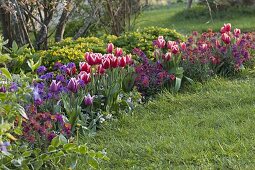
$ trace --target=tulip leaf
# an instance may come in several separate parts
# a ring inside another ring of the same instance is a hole
[[[176,76],[175,85],[175,90],[176,92],[179,91],[180,87],[181,87],[181,83],[182,79],[177,77]]]

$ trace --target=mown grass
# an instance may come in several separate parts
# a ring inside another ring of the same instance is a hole
[[[101,166],[102,169],[255,169],[255,162],[254,158],[255,154],[255,113],[255,77],[251,75],[237,79],[229,80],[230,79],[217,78],[209,81],[204,84],[197,84],[186,89],[185,92],[175,95],[168,92],[164,92],[148,103],[137,108],[133,115],[124,115],[117,120],[107,123],[104,127],[95,137],[83,139],[86,142],[93,148],[98,149],[104,149],[108,152],[109,162],[104,162]]]
[[[212,13],[213,21],[211,19],[207,8],[205,7],[194,5],[191,10],[186,10],[185,4],[174,4],[168,8],[158,8],[150,10],[145,10],[141,15],[137,22],[136,28],[150,26],[157,26],[174,29],[184,34],[189,34],[194,31],[202,32],[207,31],[209,27],[217,32],[224,23],[232,23],[233,26],[241,29],[246,32],[251,31],[255,31],[255,7],[235,7],[229,8],[225,10],[220,10]]]

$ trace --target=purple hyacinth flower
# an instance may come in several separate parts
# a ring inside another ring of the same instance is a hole
[[[7,147],[10,146],[10,142],[2,142],[4,143],[0,143],[0,151],[5,152],[7,152]]]
[[[52,92],[59,92],[61,84],[61,82],[56,82],[56,80],[53,80],[51,84],[50,85],[49,90]]]
[[[40,75],[44,74],[47,70],[48,69],[44,66],[40,66],[37,70],[37,74]]]
[[[74,93],[77,93],[78,89],[78,82],[76,78],[71,78],[68,83],[67,88],[68,90]]]
[[[84,101],[85,105],[89,106],[93,104],[94,96],[91,96],[89,93],[86,97],[85,95]]]

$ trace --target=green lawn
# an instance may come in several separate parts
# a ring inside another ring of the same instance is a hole
[[[225,10],[221,10],[216,13],[213,13],[213,23],[210,19],[210,16],[207,8],[200,7],[195,5],[191,10],[187,11],[184,4],[174,4],[169,8],[160,8],[151,10],[147,10],[143,12],[137,22],[136,28],[150,26],[157,26],[175,29],[179,32],[186,34],[192,31],[198,31],[200,32],[208,30],[208,28],[212,28],[214,30],[218,31],[224,23],[232,23],[233,27],[241,28],[244,31],[255,31],[255,8],[237,8]]]
[[[197,84],[176,95],[164,92],[147,104],[136,109],[134,115],[125,115],[117,120],[110,122],[93,138],[84,140],[91,146],[96,149],[106,149],[111,160],[102,164],[102,169],[168,169],[166,168],[186,169],[255,169],[255,110],[255,78],[254,73],[244,77],[231,80],[219,78],[214,79],[204,84]]]

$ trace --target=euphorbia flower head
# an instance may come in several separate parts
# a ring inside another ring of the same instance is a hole
[[[87,84],[89,83],[91,79],[90,75],[91,74],[84,71],[82,71],[81,73],[80,71],[79,78],[81,81],[82,79],[84,83]]]
[[[52,92],[58,92],[60,90],[61,82],[56,82],[56,80],[53,80],[51,84],[50,85],[49,90]]]
[[[85,95],[84,102],[84,104],[88,106],[92,105],[93,104],[94,96],[91,96],[89,93],[86,97]]]
[[[156,43],[157,43],[158,48],[164,48],[166,43],[166,41],[165,41],[163,36],[159,36]]]
[[[185,51],[187,47],[186,48],[186,43],[184,42],[182,43],[180,43],[181,48],[184,52]]]
[[[92,72],[91,71],[91,67],[88,63],[84,62],[81,62],[79,63],[80,71],[84,71],[88,73]]]
[[[93,53],[89,52],[86,52],[85,55],[85,59],[89,65],[95,65],[96,63],[94,56],[93,58]]]
[[[115,56],[119,57],[122,56],[123,52],[122,48],[116,48],[115,52]]]
[[[235,37],[239,37],[241,33],[241,30],[236,28],[235,30],[234,28],[234,35]]]
[[[179,53],[179,46],[177,45],[173,45],[171,48],[172,53],[175,54]]]
[[[113,53],[114,47],[115,46],[111,43],[110,42],[107,46],[107,53]]]
[[[68,90],[74,93],[77,93],[78,89],[78,82],[76,78],[71,78],[68,83],[67,88]]]
[[[230,36],[226,33],[223,33],[221,37],[222,41],[227,44],[230,44],[231,40]]]
[[[118,61],[119,61],[117,57],[114,56],[110,58],[111,63],[111,67],[114,68],[118,67],[119,63]]]
[[[169,49],[173,48],[171,47],[178,44],[174,41],[168,41],[167,44],[167,48]]]
[[[105,70],[102,65],[98,65],[97,69],[97,73],[100,74],[104,74],[105,72]]]
[[[127,63],[126,58],[127,57],[121,57],[121,59],[119,61],[119,67],[125,67]]]
[[[110,68],[111,62],[109,58],[105,57],[102,61],[102,66],[105,70],[106,69]]]

